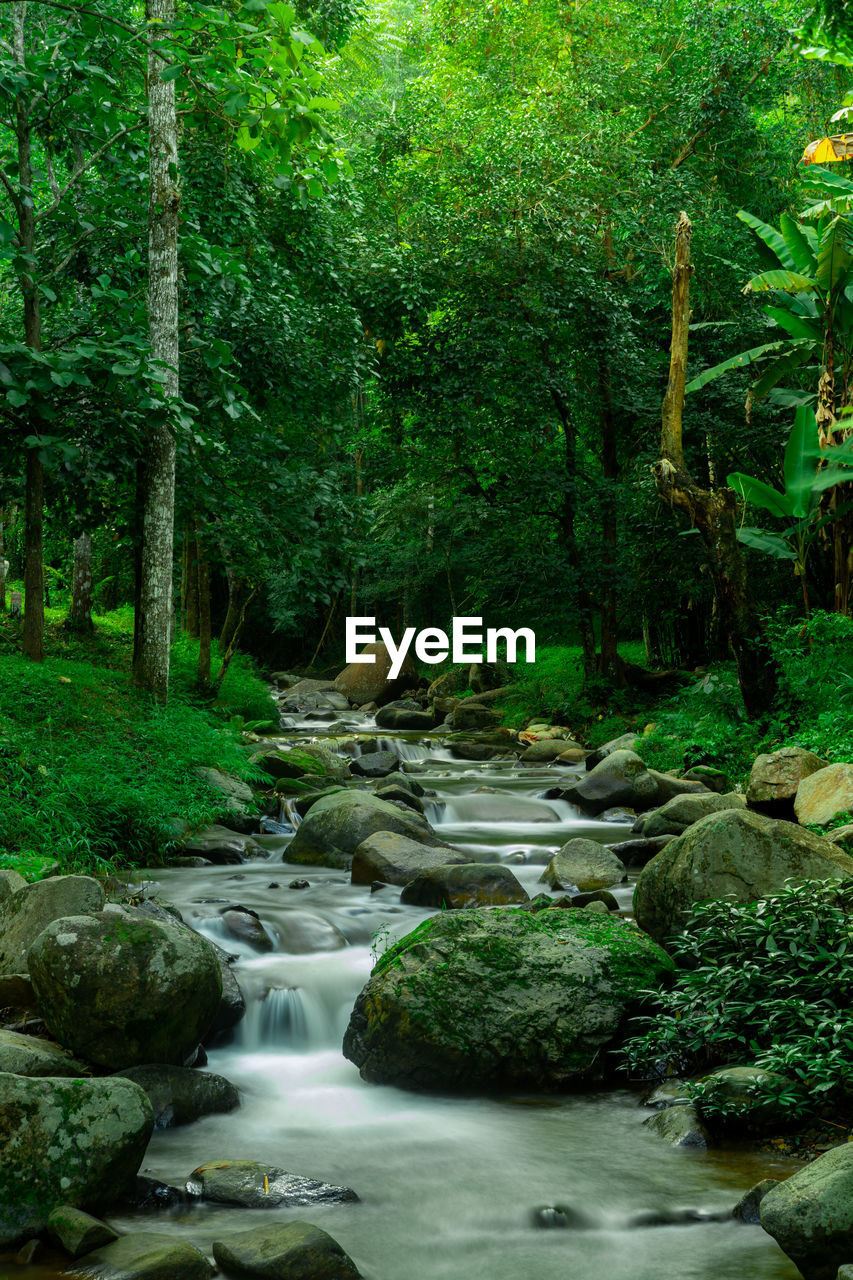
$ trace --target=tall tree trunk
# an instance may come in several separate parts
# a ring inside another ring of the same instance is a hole
[[[211,683],[211,609],[210,586],[210,566],[207,552],[203,544],[199,541],[198,569],[197,573],[198,589],[199,651],[197,674],[198,685],[203,689],[209,688]]]
[[[179,205],[177,131],[174,79],[162,80],[166,64],[153,47],[159,29],[175,20],[175,0],[146,0],[146,20],[150,29],[148,64],[149,176],[148,240],[149,244],[149,278],[148,297],[149,339],[153,358],[163,363],[162,378],[164,394],[171,399],[179,395],[178,268]],[[134,683],[165,702],[168,692],[172,595],[175,473],[176,451],[171,427],[164,424],[153,428],[147,441],[147,480],[144,505],[140,604],[139,649],[134,662]]]
[[[225,565],[228,587],[228,606],[226,615],[219,638],[218,645],[220,654],[224,654],[232,642],[240,617],[242,599],[245,586],[245,579],[236,573],[233,567],[226,558]]]
[[[32,149],[32,124],[27,89],[20,89],[16,99],[16,126],[19,197],[16,206],[19,227],[20,255],[25,264],[20,279],[23,294],[25,343],[33,351],[41,350],[41,319],[38,286],[33,274],[35,251],[35,209],[31,193],[33,184]],[[41,661],[44,655],[43,518],[44,473],[37,449],[30,449],[27,455],[25,512],[24,619],[22,646],[24,654],[35,661]],[[13,35],[15,58],[25,78],[27,64],[25,39],[26,5],[22,0],[15,0],[13,12]],[[31,435],[39,436],[41,424],[35,414],[30,412]]]
[[[89,632],[93,631],[92,610],[92,547],[91,538],[88,533],[82,533],[74,542],[72,584],[72,597],[70,613],[66,624],[69,630],[80,632]]]
[[[778,691],[778,670],[749,590],[746,568],[737,537],[735,494],[730,489],[702,490],[685,467],[682,438],[682,420],[685,389],[690,311],[690,242],[693,228],[686,214],[682,212],[676,229],[676,260],[673,272],[673,306],[671,356],[669,380],[662,407],[661,454],[653,472],[659,494],[672,505],[684,510],[699,530],[706,550],[720,612],[737,665],[739,684],[748,716],[755,719],[769,712]]]
[[[577,467],[576,450],[576,428],[568,407],[559,391],[552,385],[551,394],[563,429],[564,441],[564,474],[565,480],[559,514],[559,524],[562,541],[571,568],[575,576],[574,605],[582,646],[585,678],[594,676],[596,664],[596,649],[590,601],[582,580],[582,563],[576,538],[575,523]]]

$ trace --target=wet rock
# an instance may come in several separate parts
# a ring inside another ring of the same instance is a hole
[[[767,1192],[760,1203],[760,1220],[763,1227],[801,1271],[806,1280],[835,1280],[838,1270],[850,1257],[853,1234],[853,1144],[845,1144],[829,1151]]]
[[[380,750],[369,754],[362,754],[353,761],[351,767],[352,773],[357,776],[371,778],[382,778],[398,769],[399,759],[393,752]]]
[[[386,646],[381,642],[373,642],[361,650],[360,657],[371,654],[375,660],[371,663],[362,661],[349,664],[335,679],[334,688],[358,706],[371,701],[383,705],[397,697],[410,686],[417,684],[419,677],[416,665],[410,653],[406,655],[399,674],[394,680],[389,679],[393,662]]]
[[[634,828],[646,839],[680,835],[696,822],[709,815],[731,809],[744,809],[746,804],[743,796],[736,793],[723,794],[707,793],[700,795],[682,795],[674,797],[658,808],[640,818]]]
[[[464,864],[467,860],[463,854],[450,850],[445,846],[429,846],[400,834],[387,831],[379,831],[364,840],[356,849],[353,857],[351,873],[352,883],[368,885],[378,880],[388,884],[407,885],[422,873],[436,867],[446,867],[449,863]]]
[[[315,802],[298,828],[288,851],[288,861],[292,863],[316,864],[349,869],[355,852],[362,841],[380,831],[393,832],[421,844],[445,848],[425,819],[413,812],[407,812],[366,792],[337,791]]]
[[[566,799],[592,814],[597,814],[613,806],[623,806],[639,811],[648,809],[659,803],[660,791],[658,784],[639,756],[629,750],[615,750],[605,758],[576,783],[566,788],[562,794]]]
[[[103,914],[63,918],[46,927],[29,951],[30,970],[39,1008],[50,1031],[60,1044],[85,1060],[113,1070],[155,1062],[182,1064],[211,1027],[223,997],[219,959],[205,940],[184,926]]]
[[[670,936],[682,929],[697,902],[730,896],[739,902],[753,901],[782,888],[787,880],[846,878],[853,876],[853,860],[828,841],[793,824],[745,810],[729,810],[707,816],[671,842],[641,872],[635,892],[634,907],[639,926],[659,940]]]
[[[517,1088],[555,1089],[602,1069],[604,1048],[615,1039],[640,990],[654,986],[673,965],[665,953],[626,921],[611,916],[597,917],[584,912],[506,908],[438,913],[383,954],[357,1000],[344,1041],[344,1053],[369,1081],[419,1089]]]
[[[709,1136],[694,1106],[679,1104],[665,1107],[643,1121],[643,1125],[672,1146],[699,1149],[705,1149],[709,1142]]]
[[[75,1207],[96,1207],[114,1200],[134,1179],[153,1129],[152,1107],[142,1090],[127,1079],[31,1079],[0,1073],[0,1248],[44,1231],[53,1210],[66,1203]]]
[[[794,806],[798,822],[804,825],[826,825],[840,813],[853,810],[853,764],[840,763],[830,765],[806,777],[801,781],[797,790]]]
[[[230,934],[261,952],[270,952],[275,950],[275,944],[255,911],[242,906],[234,906],[222,911],[221,918]]]
[[[780,1184],[780,1180],[773,1178],[767,1178],[760,1181],[742,1196],[732,1211],[732,1216],[735,1220],[745,1224],[760,1224],[760,1204],[768,1192]]]
[[[64,916],[83,915],[100,911],[104,905],[105,897],[103,887],[92,877],[68,875],[56,877],[26,885],[6,898],[0,906],[0,975],[27,973],[27,956],[30,947],[41,932],[52,922]]]
[[[407,905],[442,908],[454,910],[472,907],[488,907],[512,905],[529,901],[529,896],[509,868],[502,864],[469,863],[460,865],[441,865],[422,872],[402,889],[401,902]]]
[[[611,850],[595,841],[575,837],[567,842],[550,861],[540,879],[554,889],[565,889],[573,886],[583,892],[606,888],[627,878],[623,862]]]
[[[190,1196],[208,1202],[241,1206],[245,1208],[298,1207],[327,1203],[357,1202],[359,1197],[351,1189],[321,1182],[253,1161],[224,1161],[205,1164],[193,1171],[185,1186]]]
[[[236,1087],[224,1077],[204,1071],[166,1064],[156,1064],[127,1069],[117,1074],[136,1083],[144,1090],[152,1105],[156,1129],[165,1129],[191,1123],[207,1115],[229,1113],[239,1106],[240,1099]]]
[[[239,1280],[354,1280],[361,1275],[352,1260],[335,1240],[323,1230],[307,1222],[297,1221],[286,1224],[277,1224],[230,1235],[213,1243],[214,1258],[224,1273]]]
[[[747,801],[750,807],[774,817],[792,818],[794,799],[802,780],[825,768],[829,762],[815,754],[799,747],[787,747],[771,753],[759,755],[752,765],[747,792]]]
[[[81,1210],[70,1205],[61,1205],[49,1215],[47,1226],[49,1236],[74,1259],[78,1258],[118,1239],[118,1233],[105,1223]]]
[[[191,1245],[172,1235],[145,1232],[126,1235],[80,1259],[80,1269],[69,1274],[84,1276],[89,1280],[208,1280],[216,1271],[206,1257]]]
[[[585,1230],[594,1229],[601,1224],[589,1213],[570,1205],[558,1204],[538,1207],[531,1212],[531,1222],[533,1226],[542,1229],[564,1229]]]
[[[88,1068],[67,1055],[60,1046],[49,1040],[0,1029],[0,1072],[29,1077],[77,1077],[87,1074]]]

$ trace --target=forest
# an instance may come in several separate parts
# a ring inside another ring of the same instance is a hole
[[[660,1280],[849,1280],[853,1275],[853,1018],[848,1007],[853,909],[853,6],[841,0],[0,0],[0,1278],[398,1280],[405,1266],[422,1280]]]

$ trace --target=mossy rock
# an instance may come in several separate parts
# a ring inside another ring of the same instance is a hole
[[[536,913],[513,907],[441,913],[424,923],[383,954],[356,1003],[344,1041],[344,1053],[369,1081],[419,1089],[559,1089],[579,1079],[602,1073],[603,1051],[619,1037],[629,1009],[674,966],[663,951],[628,921],[579,911],[547,910]]]

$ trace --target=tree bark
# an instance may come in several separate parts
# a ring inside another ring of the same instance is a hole
[[[660,457],[653,471],[658,492],[667,502],[685,511],[702,535],[721,616],[737,666],[739,683],[748,717],[759,718],[770,711],[778,691],[778,669],[750,594],[746,568],[737,537],[736,495],[729,489],[705,490],[698,486],[686,467],[683,452],[683,408],[685,391],[690,312],[690,246],[692,227],[686,213],[682,212],[676,230],[676,258],[673,274],[672,335],[669,380],[663,402]]]
[[[72,585],[72,597],[70,613],[66,624],[69,630],[80,632],[89,632],[93,631],[92,610],[92,547],[91,538],[88,533],[82,533],[74,542]]]
[[[178,267],[179,207],[177,129],[174,80],[162,80],[161,73],[167,66],[154,47],[157,29],[174,21],[176,0],[146,0],[146,18],[150,32],[148,67],[149,177],[148,239],[149,243],[149,276],[148,299],[149,339],[153,358],[161,363],[164,395],[171,400],[179,395]],[[169,425],[154,426],[147,442],[147,480],[144,504],[140,594],[139,648],[134,661],[134,682],[162,702],[168,696],[172,594],[176,443]]]
[[[198,593],[199,651],[197,674],[197,682],[201,689],[209,689],[211,682],[211,610],[210,587],[210,566],[208,556],[203,544],[199,543],[198,567],[197,571]]]

